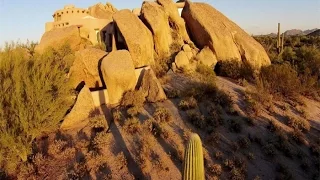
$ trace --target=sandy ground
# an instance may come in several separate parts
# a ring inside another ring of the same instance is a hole
[[[170,99],[163,102],[145,105],[144,110],[140,113],[139,118],[142,125],[151,117],[157,107],[165,107],[173,116],[173,120],[165,126],[169,137],[156,136],[149,132],[144,130],[136,134],[131,134],[126,132],[120,121],[114,122],[110,121],[110,110],[103,106],[100,114],[104,114],[110,125],[110,127],[104,136],[105,142],[98,145],[99,153],[104,159],[104,165],[100,168],[94,168],[98,160],[89,157],[90,149],[88,144],[96,134],[89,127],[82,129],[75,129],[60,133],[71,142],[70,148],[74,148],[74,152],[68,155],[69,159],[64,157],[55,157],[49,156],[44,166],[48,168],[55,167],[40,178],[46,179],[50,179],[54,177],[58,179],[70,179],[70,167],[74,168],[77,163],[85,162],[87,167],[88,172],[79,179],[181,179],[184,149],[188,135],[192,132],[198,133],[202,139],[203,143],[205,161],[206,179],[214,179],[217,175],[212,171],[210,167],[215,164],[221,165],[222,171],[219,179],[230,179],[230,170],[224,166],[225,159],[239,158],[247,167],[246,179],[254,179],[257,175],[262,179],[275,179],[278,173],[276,170],[276,164],[281,163],[286,165],[295,179],[310,179],[312,172],[307,173],[300,168],[301,160],[296,157],[287,157],[284,153],[277,151],[276,158],[269,157],[264,154],[261,145],[252,141],[248,148],[241,148],[234,150],[234,144],[242,137],[246,137],[250,139],[260,138],[264,141],[268,141],[273,134],[267,128],[268,120],[272,119],[280,123],[285,132],[289,133],[292,129],[285,125],[282,121],[283,116],[288,115],[296,116],[302,118],[288,103],[282,102],[275,102],[274,112],[270,113],[263,110],[261,115],[254,118],[255,126],[247,126],[242,117],[246,115],[244,99],[244,93],[246,88],[226,78],[221,77],[217,77],[217,86],[225,92],[230,95],[234,103],[234,109],[239,113],[235,115],[223,114],[224,125],[217,127],[214,132],[220,136],[219,140],[215,143],[208,141],[209,135],[202,129],[195,128],[189,121],[186,112],[182,111],[177,108],[180,99]],[[310,99],[303,97],[304,105],[299,108],[303,108],[312,127],[310,133],[306,135],[306,139],[310,141],[319,138],[320,132],[320,103]],[[189,78],[179,74],[172,74],[165,86],[178,89],[182,89],[189,85]],[[240,133],[229,132],[228,125],[229,120],[239,121],[243,128]],[[38,140],[38,146],[52,143],[58,136],[54,134],[42,139]],[[296,147],[306,154],[306,161],[314,162],[308,151],[309,144]],[[147,149],[141,150],[141,143],[149,144]],[[311,165],[310,170],[315,172],[315,167]],[[291,108],[283,110],[284,105]],[[254,157],[248,158],[249,152]],[[219,158],[217,155],[218,151],[220,154]]]

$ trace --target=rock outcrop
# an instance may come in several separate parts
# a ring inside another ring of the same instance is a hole
[[[262,66],[266,65],[270,65],[270,60],[267,54],[261,45],[243,30],[238,26],[226,17],[221,13],[209,5],[204,3],[192,3],[187,1],[185,6],[182,12],[182,16],[185,20],[188,28],[195,43],[201,49],[207,46],[216,54],[218,61],[232,60],[241,61],[241,60],[245,63],[252,66],[253,68],[258,69]]]
[[[190,39],[188,33],[187,33],[184,19],[180,17],[176,4],[171,0],[157,0],[157,3],[161,5],[164,9],[169,18],[169,22],[172,27],[173,30],[177,32],[174,33],[177,33],[178,37],[175,37],[179,39],[175,39],[176,41],[183,40],[180,42],[182,45],[183,41],[184,41],[188,42]]]
[[[72,51],[77,51],[84,48],[86,45],[91,44],[90,41],[81,37],[87,37],[87,34],[83,34],[81,35],[80,36],[79,31],[77,26],[68,26],[70,27],[63,28],[59,28],[46,32],[42,37],[40,43],[36,46],[35,50],[38,52],[42,52],[47,48],[51,47],[54,48],[59,48],[64,45],[67,44],[69,45]]]
[[[143,71],[142,80],[140,88],[139,88],[143,93],[148,103],[149,102],[154,103],[154,102],[161,101],[166,99],[166,94],[165,94],[161,85],[159,81],[155,75],[152,69],[148,69]]]
[[[191,48],[188,44],[184,44],[186,45],[183,45],[182,49],[186,54],[189,60],[191,60],[193,57],[194,56]]]
[[[77,97],[76,102],[69,114],[67,114],[67,115],[63,121],[60,128],[63,130],[71,129],[76,127],[79,128],[85,127],[88,123],[88,116],[89,118],[91,112],[93,112],[95,107],[94,104],[89,88],[85,85],[81,90]]]
[[[189,59],[187,55],[184,51],[180,51],[176,56],[175,59],[175,63],[178,69],[179,68],[188,68],[189,63]]]
[[[121,10],[117,12],[113,16],[114,22],[121,33],[124,39],[128,49],[131,55],[135,68],[141,67],[154,64],[154,58],[153,54],[154,50],[154,46],[152,34],[149,29],[145,26],[141,20],[129,10],[125,9],[126,10]]]
[[[155,51],[160,57],[167,56],[170,52],[170,46],[172,42],[171,32],[170,27],[168,21],[168,17],[165,12],[162,6],[161,6],[155,2],[151,2],[145,1],[142,6],[141,17],[145,23],[150,29],[153,35],[154,44],[155,46]]]
[[[70,69],[70,74],[71,82],[74,83],[73,87],[79,86],[77,85],[83,81],[84,81],[87,87],[91,88],[95,88],[102,87],[103,85],[100,77],[99,70],[99,63],[107,54],[106,52],[99,49],[91,48],[89,48],[76,52],[75,57],[75,59],[71,68]]]
[[[120,50],[109,53],[102,61],[101,66],[102,75],[107,87],[108,92],[109,102],[111,104],[115,104],[119,103],[121,99],[124,92],[130,90],[134,89],[136,85],[136,81],[135,70],[131,57],[130,53],[126,50]]]
[[[214,55],[212,51],[209,47],[205,47],[197,54],[196,58],[199,62],[210,67],[215,67],[215,66],[217,63],[217,59],[215,55]]]
[[[88,8],[89,12],[90,15],[96,18],[101,19],[112,19],[113,14],[118,10],[112,5],[113,4],[108,3],[105,5],[101,4],[103,3],[99,3],[95,5]]]

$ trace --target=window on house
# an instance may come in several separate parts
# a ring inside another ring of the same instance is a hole
[[[69,25],[68,21],[67,23],[66,21],[66,25]]]
[[[85,11],[82,11],[83,14]]]

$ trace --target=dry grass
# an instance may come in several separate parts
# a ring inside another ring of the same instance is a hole
[[[306,132],[310,131],[310,124],[307,120],[303,119],[300,119],[289,116],[286,117],[287,121],[287,125],[295,129]]]
[[[123,128],[125,131],[126,132],[132,134],[133,134],[137,133],[141,131],[141,125],[139,119],[138,119],[134,117],[126,119],[125,123],[124,124]]]
[[[186,111],[184,110],[188,110],[193,109],[197,107],[197,100],[193,97],[190,97],[182,99],[179,103],[178,106],[180,109]]]
[[[172,121],[173,119],[173,117],[169,111],[169,110],[163,107],[158,107],[155,112],[154,111],[153,117],[156,122],[164,123],[164,122],[168,123]]]

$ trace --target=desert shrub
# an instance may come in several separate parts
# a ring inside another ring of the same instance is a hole
[[[298,129],[294,129],[294,131],[290,133],[292,139],[299,144],[304,144],[305,142],[303,133],[299,130]]]
[[[141,125],[139,119],[138,119],[134,117],[130,118],[129,118],[125,121],[124,126],[125,127],[123,127],[126,132],[132,134],[134,134],[140,132],[141,128]]]
[[[105,129],[107,126],[107,122],[104,115],[99,115],[94,117],[93,117],[89,119],[89,126],[96,129]]]
[[[299,119],[289,116],[286,117],[287,121],[287,125],[295,129],[296,129],[303,131],[307,131],[306,132],[310,131],[310,124],[307,120],[303,119]]]
[[[168,110],[169,109],[167,109],[163,107],[158,107],[155,112],[154,111],[153,117],[155,121],[163,123],[164,122],[171,122],[173,118],[171,114]]]
[[[121,101],[121,105],[128,108],[133,107],[142,107],[145,101],[145,98],[142,91],[138,90],[137,91],[133,90],[131,91],[129,91],[125,92],[123,96]]]
[[[214,70],[208,66],[203,64],[198,64],[196,68],[196,72],[197,72],[203,76],[206,77],[211,80],[215,80],[216,75],[215,74]]]
[[[287,97],[291,97],[302,91],[300,91],[301,87],[301,84],[298,75],[297,71],[289,64],[273,64],[273,65],[261,68],[260,78],[263,84],[263,87],[270,93],[275,95]]]
[[[150,122],[150,129],[149,129],[152,134],[156,137],[161,137],[165,139],[167,139],[169,136],[169,134],[166,128],[166,125],[162,123],[159,123],[152,119]]]
[[[92,144],[93,145],[96,147],[105,145],[106,144],[107,144],[109,139],[108,138],[108,134],[105,132],[98,132],[94,138]]]
[[[168,89],[164,89],[165,93],[168,98],[176,98],[180,97],[181,92],[179,90],[172,88]]]
[[[116,159],[115,163],[116,161],[116,166],[118,170],[122,169],[122,168],[127,166],[128,162],[127,163],[127,159],[123,152],[121,152],[116,155]]]
[[[116,121],[120,121],[121,120],[123,115],[122,114],[120,110],[118,109],[113,109],[112,112],[113,120]]]
[[[220,151],[216,151],[218,152],[215,152],[214,157],[219,160],[221,160],[223,155],[224,154]]]
[[[197,100],[193,97],[190,97],[183,99],[179,102],[178,107],[182,110],[186,110],[193,109],[197,107]]]
[[[131,117],[137,116],[140,112],[141,111],[141,107],[133,106],[135,107],[131,107],[127,109],[127,114]]]
[[[243,63],[236,60],[231,60],[227,61],[222,61],[217,63],[215,70],[216,71],[218,75],[229,77],[233,79],[246,79],[252,81],[254,76],[254,70],[250,65],[246,64]]]
[[[229,121],[229,129],[231,132],[240,133],[241,133],[242,129],[242,124],[237,120],[232,119],[232,120]]]
[[[268,156],[272,157],[276,155],[276,150],[275,146],[271,143],[269,143],[263,146],[263,152]]]
[[[214,165],[209,165],[209,171],[217,176],[220,176],[222,173],[222,168],[220,164],[212,164]]]
[[[188,112],[187,110],[187,115],[189,119],[190,122],[195,126],[199,128],[205,128],[206,123],[206,119],[205,118],[200,112],[193,110],[189,110]]]
[[[61,153],[67,146],[68,142],[61,140],[54,140],[54,142],[49,145],[48,150],[48,154],[52,156],[57,156],[55,155],[61,154]]]
[[[73,102],[71,98],[72,92],[66,74],[69,70],[70,62],[65,59],[71,52],[70,48],[64,48],[60,50],[49,49],[41,55],[35,54],[32,56],[13,45],[0,53],[0,136],[1,155],[7,158],[1,160],[0,166],[9,171],[14,170],[16,165],[21,161],[26,161],[28,156],[32,151],[32,143],[35,138],[45,133],[51,132],[57,129],[60,122]]]
[[[213,132],[208,136],[207,141],[211,144],[218,144],[219,140],[220,140],[220,134],[216,133],[217,132]]]
[[[238,139],[238,145],[242,148],[249,148],[251,144],[251,142],[248,138],[244,137],[242,137]]]
[[[170,57],[160,57],[157,55],[155,55],[155,64],[151,66],[152,69],[155,73],[156,77],[160,78],[166,75],[166,74],[169,69],[168,63],[170,63]]]

